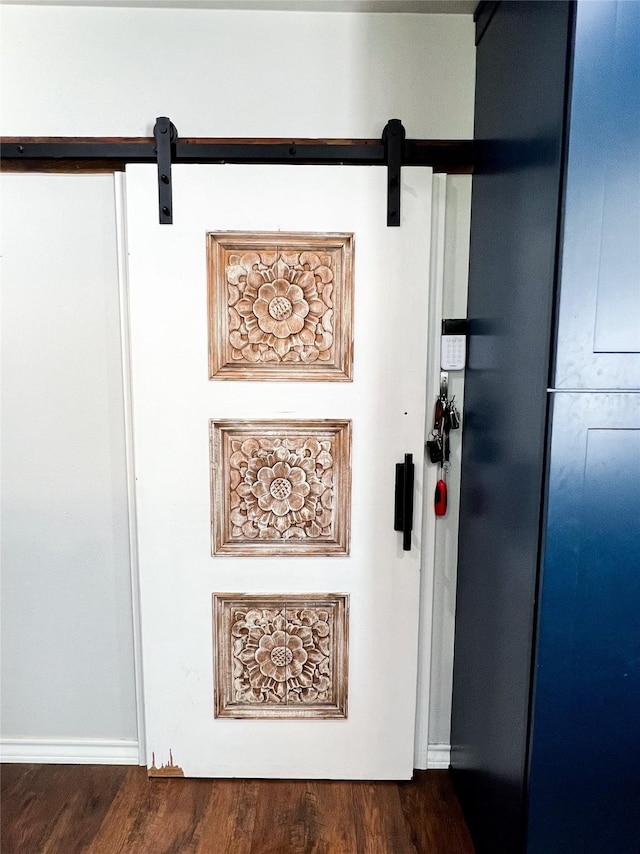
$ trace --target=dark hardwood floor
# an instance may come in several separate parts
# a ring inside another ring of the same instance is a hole
[[[1,854],[473,854],[473,848],[447,771],[416,772],[415,780],[405,783],[160,779],[148,780],[145,768],[121,766],[1,765]]]

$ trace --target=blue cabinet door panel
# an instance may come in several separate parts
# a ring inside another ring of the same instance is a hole
[[[577,10],[561,269],[561,288],[555,382],[555,388],[640,389],[640,2],[579,2]]]
[[[637,854],[640,849],[640,555],[637,547],[640,524],[640,394],[558,393],[554,395],[546,535],[539,613],[530,757],[528,836],[528,854]]]

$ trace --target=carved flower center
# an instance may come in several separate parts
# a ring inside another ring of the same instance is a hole
[[[270,656],[272,663],[279,667],[285,666],[290,664],[293,658],[293,654],[289,648],[283,646],[272,648]]]
[[[270,301],[268,309],[270,316],[274,319],[280,321],[286,320],[292,315],[293,310],[291,301],[285,297],[277,296]]]
[[[292,487],[290,481],[285,478],[280,477],[273,480],[270,486],[270,493],[275,499],[282,500],[288,498],[292,491]]]

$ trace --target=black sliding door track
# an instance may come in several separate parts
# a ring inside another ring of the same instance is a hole
[[[302,139],[298,140],[274,139],[226,139],[180,138],[168,117],[157,118],[153,138],[0,137],[0,163],[4,171],[47,171],[82,172],[120,171],[129,163],[157,163],[158,171],[160,221],[168,223],[172,221],[171,198],[171,165],[195,163],[300,164],[330,164],[387,166],[389,173],[388,225],[400,225],[399,195],[400,173],[402,166],[430,166],[436,172],[467,175],[473,171],[473,140],[440,140],[406,139],[404,128],[398,119],[389,120],[379,140]]]

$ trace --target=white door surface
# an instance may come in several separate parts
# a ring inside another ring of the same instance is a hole
[[[404,168],[402,175],[402,227],[386,228],[386,170],[374,167],[226,165],[173,167],[174,225],[158,225],[156,167],[147,164],[126,168],[126,200],[134,436],[146,738],[149,773],[169,776],[367,779],[407,779],[412,775],[416,689],[432,174],[427,168]],[[394,527],[394,467],[410,452],[416,461],[412,547],[406,552]]]

